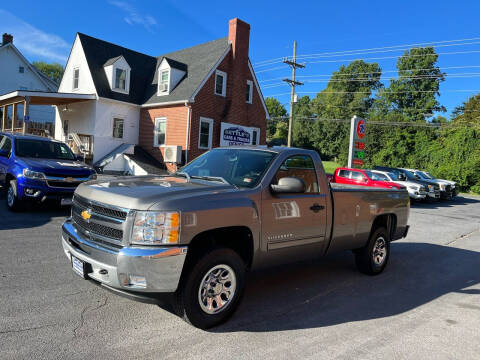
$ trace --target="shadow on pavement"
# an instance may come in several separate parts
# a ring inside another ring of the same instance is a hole
[[[5,197],[6,199],[6,192],[0,187],[0,230],[22,229],[29,228],[34,228],[45,224],[51,221],[52,218],[57,217],[66,217],[70,215],[70,207],[68,206],[61,207],[54,202],[49,201],[41,204],[28,204],[22,212],[10,212],[7,207]]]
[[[263,332],[324,327],[338,324],[393,316],[416,308],[451,292],[460,292],[464,294],[480,295],[480,290],[467,288],[480,283],[480,253],[451,247],[424,243],[392,243],[392,256],[384,273],[373,277],[366,276],[355,271],[353,257],[349,252],[328,257],[320,261],[289,265],[254,273],[249,280],[243,302],[234,317],[227,323],[210,331],[221,333],[242,331]],[[456,304],[460,307],[473,306],[468,304]]]
[[[413,208],[432,209],[449,207],[453,207],[459,205],[466,205],[471,204],[480,203],[480,198],[477,199],[472,197],[457,196],[450,200],[443,200],[437,201],[431,200],[419,202],[415,201],[415,202],[411,201],[411,207]]]

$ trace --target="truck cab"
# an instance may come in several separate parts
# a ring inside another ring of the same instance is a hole
[[[61,142],[44,137],[11,133],[0,133],[0,184],[7,189],[7,206],[9,210],[21,210],[26,201],[35,202],[42,202],[48,199],[54,199],[65,205],[70,204],[73,193],[78,185],[86,181],[96,179],[96,174],[93,168],[78,160],[68,146]]]

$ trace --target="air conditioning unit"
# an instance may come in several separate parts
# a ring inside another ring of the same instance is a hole
[[[165,146],[164,151],[164,162],[169,163],[177,163],[177,164],[181,163],[182,152],[182,148],[183,147],[174,145],[172,146]]]
[[[166,83],[161,83],[161,86],[160,87],[162,92],[168,92],[168,85],[170,84]]]

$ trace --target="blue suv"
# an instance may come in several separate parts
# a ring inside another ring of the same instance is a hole
[[[55,199],[65,205],[70,204],[75,189],[80,183],[97,178],[93,168],[79,161],[68,146],[64,143],[39,136],[0,132],[0,184],[7,188],[7,205],[10,210],[19,210],[27,200],[41,202],[47,199]]]

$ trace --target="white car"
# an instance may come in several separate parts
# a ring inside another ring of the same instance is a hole
[[[418,200],[423,200],[426,198],[427,194],[426,190],[424,186],[418,183],[410,181],[403,181],[399,180],[397,176],[393,173],[385,171],[373,170],[372,169],[372,173],[375,173],[381,180],[386,181],[394,182],[398,184],[402,185],[406,187],[408,192],[411,199]]]
[[[438,179],[434,177],[429,173],[430,172],[413,169],[415,170],[411,170],[414,174],[415,175],[420,177],[420,179],[425,180],[430,180],[434,181],[438,183],[441,191],[448,191],[447,186],[450,185],[451,189],[449,193],[451,197],[453,197],[457,195],[459,191],[459,188],[457,183],[453,181],[441,179]]]

